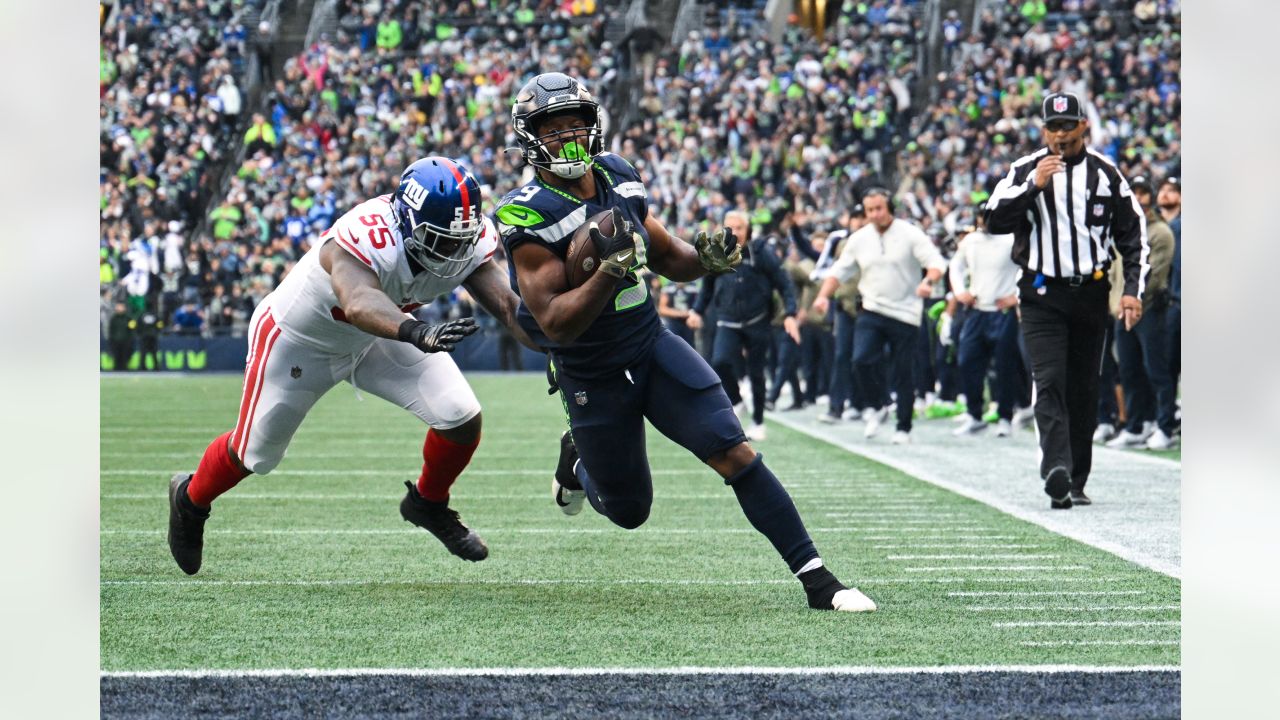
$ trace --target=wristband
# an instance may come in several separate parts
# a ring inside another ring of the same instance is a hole
[[[402,342],[407,342],[416,344],[426,328],[430,327],[427,323],[411,318],[407,318],[401,324],[398,329],[398,340]]]

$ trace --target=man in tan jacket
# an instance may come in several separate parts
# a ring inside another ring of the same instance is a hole
[[[1154,210],[1152,186],[1146,178],[1139,177],[1130,185],[1145,214],[1150,251],[1149,260],[1151,268],[1143,298],[1143,321],[1128,331],[1118,318],[1115,327],[1115,348],[1119,378],[1124,390],[1126,422],[1122,431],[1106,445],[1115,448],[1169,449],[1174,445],[1176,388],[1171,371],[1165,315],[1169,305],[1169,280],[1175,245],[1172,230]],[[1114,317],[1120,318],[1121,262],[1118,258],[1112,268],[1111,310]],[[1109,392],[1110,388],[1101,388],[1100,392]]]

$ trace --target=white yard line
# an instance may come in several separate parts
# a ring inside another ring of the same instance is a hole
[[[1022,621],[996,622],[992,623],[992,627],[999,628],[1063,627],[1143,627],[1180,626],[1182,621],[1147,621],[1107,620],[1105,621]]]
[[[903,544],[872,545],[870,549],[921,549],[938,548],[961,549],[976,549],[980,548],[991,549],[1035,549],[1048,547],[1042,544],[984,544],[962,543],[907,543]]]
[[[171,587],[176,586],[289,586],[316,587],[347,586],[432,586],[451,587],[467,585],[496,586],[584,585],[588,586],[631,585],[711,586],[720,585],[744,586],[792,584],[795,579],[740,580],[672,579],[583,579],[561,578],[540,579],[518,578],[512,579],[492,578],[470,579],[455,578],[437,581],[426,580],[347,578],[292,580],[216,580],[189,578],[175,579],[109,579],[100,581],[101,586]],[[876,585],[919,584],[966,584],[986,582],[1005,584],[1051,582],[1055,583],[1082,582],[1109,582],[1122,578],[1044,578],[1040,577],[952,578],[892,578],[856,577],[850,579],[851,583],[862,588],[871,588]],[[1062,591],[1051,594],[1070,594]]]
[[[1000,571],[1004,572],[1019,571],[1053,571],[1058,572],[1065,571],[1088,570],[1091,566],[1083,565],[1034,565],[1030,566],[948,566],[926,567],[911,567],[903,568],[903,572],[943,572],[964,570],[969,571]]]
[[[1104,590],[1102,591],[962,591],[948,592],[947,595],[951,597],[976,597],[999,596],[1104,596],[1121,595],[1138,595],[1147,594],[1147,591],[1137,590]]]
[[[974,612],[1009,612],[1038,611],[1072,613],[1085,613],[1118,611],[1129,612],[1166,611],[1181,610],[1181,605],[1123,605],[1101,606],[1068,606],[1060,605],[1056,606],[1038,605],[1005,605],[1003,606],[970,606],[965,609]]]
[[[1086,665],[991,665],[987,666],[925,666],[903,667],[847,666],[813,667],[770,667],[748,666],[707,667],[567,667],[487,668],[358,668],[336,669],[249,669],[235,670],[187,669],[132,671],[103,671],[102,678],[276,678],[280,677],[317,678],[381,677],[387,676],[440,677],[500,676],[504,677],[622,675],[628,676],[745,675],[775,676],[780,675],[816,676],[827,675],[892,675],[913,674],[936,675],[967,675],[997,673],[1042,674],[1080,673],[1093,674],[1140,673],[1181,673],[1181,666],[1165,665],[1111,666]]]
[[[1055,641],[1020,641],[1020,645],[1031,647],[1065,647],[1088,646],[1181,646],[1181,640],[1145,640],[1137,639],[1135,640],[1077,640]]]
[[[1064,511],[1050,510],[1037,475],[1036,445],[1029,433],[1019,433],[1010,438],[951,437],[951,424],[925,420],[914,424],[912,446],[891,446],[883,438],[863,439],[860,426],[847,423],[827,426],[816,423],[816,414],[811,412],[769,415],[770,420],[901,471],[926,482],[980,502],[1012,516],[1172,577],[1180,578],[1180,463],[1143,454],[1094,448],[1094,470],[1089,487],[1095,505]]]
[[[1033,560],[1056,559],[1061,555],[1053,554],[939,554],[935,555],[890,555],[885,558],[889,560],[953,560],[1010,559]]]

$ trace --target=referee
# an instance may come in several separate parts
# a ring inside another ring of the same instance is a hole
[[[1149,269],[1145,218],[1127,182],[1110,160],[1085,146],[1089,125],[1082,112],[1080,99],[1073,94],[1055,93],[1045,98],[1042,109],[1046,147],[1016,160],[987,203],[987,226],[993,234],[1013,233],[1012,260],[1022,268],[1018,283],[1021,327],[1033,374],[1035,393],[1034,410],[1041,452],[1040,472],[1053,509],[1091,504],[1084,490],[1090,471],[1101,359],[1109,317],[1107,270],[1117,255],[1123,259],[1123,293],[1120,317],[1129,329],[1141,319],[1143,290]]]

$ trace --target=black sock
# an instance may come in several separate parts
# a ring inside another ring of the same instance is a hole
[[[732,487],[743,511],[752,526],[767,537],[793,573],[797,572],[809,561],[819,556],[790,497],[777,478],[764,464],[762,455],[758,454],[748,466],[724,482]]]
[[[832,599],[837,592],[847,589],[831,572],[824,567],[818,567],[799,574],[799,578],[806,591],[809,607],[816,609],[829,610],[833,609]]]
[[[182,485],[178,494],[178,503],[185,511],[196,516],[206,518],[210,517],[211,508],[203,508],[197,505],[191,500],[187,490],[191,478],[188,478]]]

